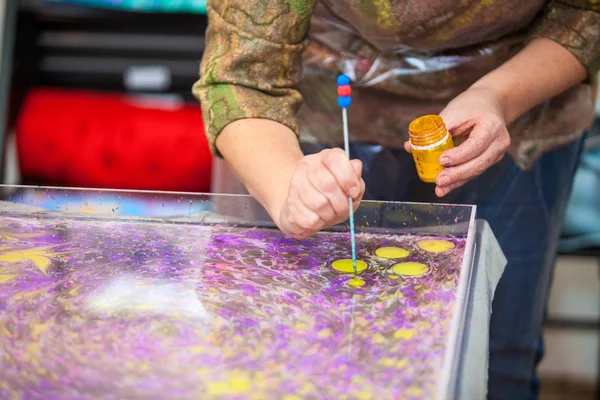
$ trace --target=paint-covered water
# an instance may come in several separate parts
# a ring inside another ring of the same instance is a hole
[[[352,276],[332,269],[331,262],[351,256],[348,234],[323,233],[301,243],[270,229],[241,229],[230,227],[81,220],[0,217],[0,398],[57,399],[215,399],[328,399],[433,398],[445,354],[465,242],[463,238],[450,238],[456,247],[439,254],[427,253],[416,242],[430,237],[357,235],[358,257],[369,265],[359,276],[367,283],[359,288],[346,284]],[[410,255],[402,260],[379,258],[374,254],[378,248],[394,246],[410,251]],[[427,265],[426,269],[397,267],[399,262],[416,262]]]

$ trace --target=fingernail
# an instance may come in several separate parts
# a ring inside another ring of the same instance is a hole
[[[352,186],[351,188],[350,186],[349,192],[348,190],[350,196],[353,197],[353,198],[358,196],[360,191],[358,187],[359,186]]]
[[[450,182],[450,178],[447,176],[442,176],[440,177],[439,178],[439,182],[440,186],[444,186],[449,184]]]
[[[443,157],[439,159],[439,164],[443,166],[448,166],[450,165],[450,161],[449,158],[445,157]]]

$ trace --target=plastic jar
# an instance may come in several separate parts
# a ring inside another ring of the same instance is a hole
[[[447,130],[442,118],[436,115],[427,115],[416,119],[409,124],[409,130],[411,150],[416,166],[419,178],[423,181],[429,183],[434,183],[438,174],[445,168],[439,164],[439,159],[442,153],[454,147],[452,137]]]

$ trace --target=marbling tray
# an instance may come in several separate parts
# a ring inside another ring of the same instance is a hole
[[[121,399],[239,399],[415,399],[452,398],[460,355],[465,303],[469,291],[474,241],[475,206],[364,202],[356,213],[358,257],[369,266],[359,275],[367,283],[358,289],[347,285],[350,275],[332,269],[331,262],[350,257],[348,225],[341,225],[300,242],[283,236],[256,202],[248,196],[205,195],[0,186],[0,398]],[[379,257],[377,250],[383,247],[403,248],[409,255],[395,259]],[[431,248],[427,240],[441,240],[447,248]]]

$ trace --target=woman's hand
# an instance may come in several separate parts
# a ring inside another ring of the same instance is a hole
[[[437,186],[435,190],[437,196],[443,197],[453,190],[460,187],[470,180],[480,175],[503,158],[511,142],[504,117],[504,107],[501,98],[492,90],[481,88],[471,88],[452,100],[440,114],[453,137],[465,136],[466,140],[454,148],[443,153],[440,157],[440,164],[446,168],[438,174],[435,182]],[[410,152],[410,146],[408,141],[405,145],[405,149]]]
[[[343,149],[329,149],[313,155],[303,156],[297,137],[291,129],[277,122],[265,119],[244,119],[229,124],[217,138],[216,145],[234,173],[238,176],[249,192],[253,196],[263,205],[279,228],[285,233],[295,238],[307,238],[322,229],[342,222],[348,218],[348,195],[355,200],[353,206],[357,209],[365,191],[365,184],[361,177],[363,164],[358,160],[349,161]]]
[[[555,41],[547,38],[538,38],[533,40],[516,55],[500,66],[483,77],[467,90],[452,101],[448,105],[440,114],[453,136],[467,136],[466,141],[455,148],[444,153],[440,158],[440,163],[448,168],[439,173],[436,180],[436,194],[441,197],[482,173],[501,159],[510,145],[510,138],[506,127],[524,113],[547,99],[552,98],[584,80],[588,74],[586,69],[574,53]],[[410,152],[410,147],[405,143],[405,148]]]
[[[359,205],[365,190],[365,184],[361,177],[362,169],[362,164],[360,160],[348,160],[344,151],[340,149],[328,149],[319,153],[303,157],[300,161],[290,181],[289,191],[285,200],[271,211],[271,215],[280,229],[288,235],[298,239],[306,238],[325,228],[340,223],[349,218],[349,209],[348,196],[353,197],[355,210]]]

